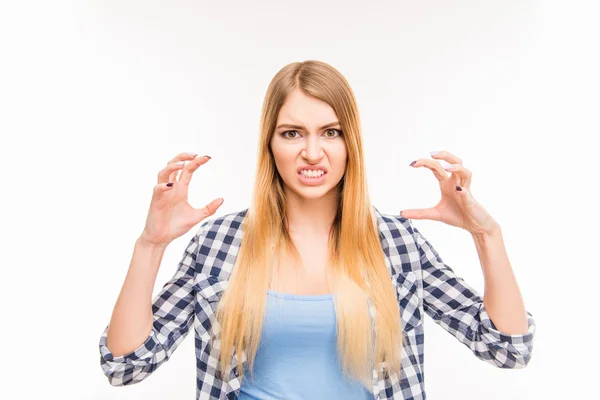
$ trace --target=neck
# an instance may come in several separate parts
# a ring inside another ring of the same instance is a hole
[[[337,197],[336,190],[332,190],[322,197],[315,199],[306,199],[291,191],[286,189],[287,205],[287,216],[289,227],[291,233],[306,234],[328,234],[332,225],[339,206]]]

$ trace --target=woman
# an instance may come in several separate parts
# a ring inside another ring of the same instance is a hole
[[[110,320],[100,339],[101,365],[111,384],[118,386],[140,382],[167,360],[193,326],[196,339],[197,399],[290,399],[383,399],[426,398],[423,377],[423,317],[425,313],[472,350],[475,356],[502,368],[524,368],[531,357],[535,324],[532,315],[526,311],[505,251],[498,223],[476,202],[469,191],[471,175],[459,158],[445,151],[433,156],[452,165],[450,177],[436,160],[420,159],[409,165],[429,168],[438,180],[443,198],[433,209],[403,211],[401,216],[384,215],[371,205],[366,184],[359,116],[353,92],[344,77],[330,65],[317,61],[289,64],[276,74],[267,91],[262,112],[258,164],[252,207],[204,223],[189,244],[173,278],[151,302],[152,289],[166,245],[215,213],[223,200],[218,198],[199,211],[187,204],[187,191],[193,172],[210,158],[180,153],[159,172],[145,228],[136,243],[128,274]],[[487,281],[485,301],[443,262],[436,251],[412,224],[409,218],[439,220],[472,233]]]

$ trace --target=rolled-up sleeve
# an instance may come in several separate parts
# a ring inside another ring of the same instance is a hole
[[[527,310],[528,328],[527,333],[519,334],[509,334],[499,331],[490,318],[485,308],[482,296],[454,272],[451,267],[444,263],[439,254],[411,222],[407,220],[419,251],[423,278],[423,303],[424,311],[439,325],[454,336],[471,350],[478,358],[498,367],[515,369],[525,367],[531,359],[535,333],[535,322],[532,314]]]
[[[142,345],[133,351],[120,356],[114,356],[106,346],[107,326],[102,335],[100,341],[101,365],[103,371],[112,386],[122,386],[139,382],[146,378],[168,358],[167,351],[159,342],[154,326],[149,336]]]
[[[162,364],[169,359],[172,354],[187,335],[194,320],[195,297],[194,282],[198,244],[201,239],[202,228],[191,240],[186,249],[174,275],[154,298],[152,307],[154,320],[152,329],[145,341],[136,349],[128,353],[115,357],[107,347],[107,335],[109,326],[107,325],[100,338],[99,344],[101,368],[112,386],[122,386],[136,383],[143,380],[151,374]]]

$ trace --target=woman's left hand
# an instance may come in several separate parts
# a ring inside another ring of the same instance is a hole
[[[416,168],[425,167],[431,170],[439,182],[442,197],[438,204],[434,207],[422,209],[409,209],[401,211],[401,216],[410,219],[425,219],[438,221],[467,230],[473,235],[485,235],[494,232],[499,226],[489,213],[474,199],[470,191],[472,173],[462,165],[462,160],[456,156],[446,151],[430,153],[433,158],[443,160],[451,165],[445,168],[437,161],[425,158],[414,161],[411,165]],[[446,171],[451,171],[450,177]]]

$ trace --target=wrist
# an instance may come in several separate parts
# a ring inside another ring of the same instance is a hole
[[[502,234],[501,228],[499,224],[494,224],[493,226],[481,232],[477,232],[475,233],[471,232],[472,237],[475,239],[484,240],[496,237],[503,235]]]
[[[163,251],[167,248],[169,243],[162,243],[154,242],[145,238],[143,234],[136,240],[136,245],[137,245],[143,248],[153,250],[163,250]]]

